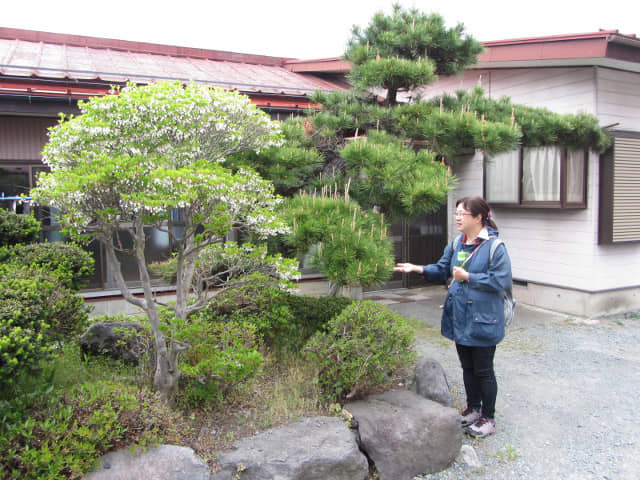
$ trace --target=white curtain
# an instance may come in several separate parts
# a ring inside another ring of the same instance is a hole
[[[551,146],[547,147],[523,148],[523,201],[560,201],[560,178],[561,152],[560,148]]]
[[[512,151],[488,156],[485,165],[485,185],[486,189],[485,194],[486,200],[490,203],[518,203],[519,169],[519,150]]]
[[[584,194],[585,184],[584,180],[585,166],[585,150],[575,150],[573,151],[568,151],[567,158],[567,192],[566,194],[568,203],[582,203],[584,200]]]

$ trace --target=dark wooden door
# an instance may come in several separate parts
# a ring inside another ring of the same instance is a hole
[[[445,204],[437,211],[431,214],[427,214],[407,222],[407,232],[406,236],[407,246],[407,261],[417,265],[425,265],[437,262],[442,255],[447,242],[447,208]],[[423,284],[424,280],[418,275],[413,274],[407,276],[406,286],[409,287]]]
[[[437,262],[441,257],[447,242],[447,208],[445,204],[437,211],[431,214],[424,215],[412,220],[403,220],[394,222],[391,226],[391,234],[393,242],[396,262],[409,262],[418,265],[424,265]],[[390,280],[382,286],[374,287],[366,290],[392,289],[423,285],[424,281],[420,275],[413,274],[407,275],[395,272]]]

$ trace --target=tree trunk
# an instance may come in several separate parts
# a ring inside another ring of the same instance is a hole
[[[137,219],[135,233],[135,254],[141,281],[143,287],[147,313],[152,329],[155,341],[156,351],[156,368],[153,385],[165,402],[169,404],[173,402],[177,390],[180,373],[178,369],[178,358],[179,350],[173,342],[168,350],[166,340],[160,329],[160,321],[158,309],[155,302],[151,279],[144,254],[145,240],[144,226],[141,219]]]
[[[385,106],[392,107],[396,105],[397,105],[397,95],[398,89],[393,87],[389,87],[387,91],[387,96],[385,100]]]
[[[159,392],[162,400],[168,404],[173,404],[178,387],[178,381],[180,377],[180,373],[177,367],[177,355],[172,355],[171,351],[167,351],[166,345],[164,345],[164,338],[157,338],[156,343],[156,368],[153,385],[155,389]],[[163,342],[164,349],[158,348],[159,341]]]
[[[146,267],[143,249],[136,249],[136,258],[144,290],[144,300],[133,296],[122,275],[121,265],[117,257],[115,249],[110,237],[101,238],[104,244],[106,252],[109,259],[109,265],[120,290],[126,300],[145,311],[149,320],[154,338],[156,359],[156,367],[153,384],[155,389],[159,391],[162,398],[169,404],[174,400],[180,374],[177,367],[178,351],[177,347],[172,345],[171,351],[167,350],[166,340],[160,329],[160,320],[156,305],[153,300],[150,277]],[[140,229],[142,233],[141,239],[136,237],[136,241],[144,240],[144,232]]]

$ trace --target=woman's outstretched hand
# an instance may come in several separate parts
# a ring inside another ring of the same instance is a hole
[[[404,273],[411,273],[413,272],[418,273],[422,273],[423,269],[421,266],[418,266],[411,263],[397,263],[395,267],[394,266],[394,271],[396,271]]]

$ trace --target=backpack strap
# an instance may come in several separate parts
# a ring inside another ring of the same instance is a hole
[[[495,252],[499,245],[503,243],[501,239],[497,237],[493,237],[494,239],[490,246],[489,263],[491,265]],[[463,234],[459,234],[453,239],[452,246],[454,253],[461,240]]]
[[[496,250],[499,245],[503,243],[502,240],[496,237],[494,241],[491,243],[490,248],[489,263],[491,264],[492,261]]]
[[[455,251],[457,247],[460,242],[463,235],[464,234],[460,234],[454,238],[452,248],[453,246],[453,250]]]
[[[510,286],[502,291],[505,328],[509,327],[513,320],[514,316],[514,310],[517,302],[513,299],[512,286]],[[502,240],[496,237],[492,243],[490,247],[490,251],[489,262],[490,266],[493,259],[494,254],[499,245],[503,243]]]

